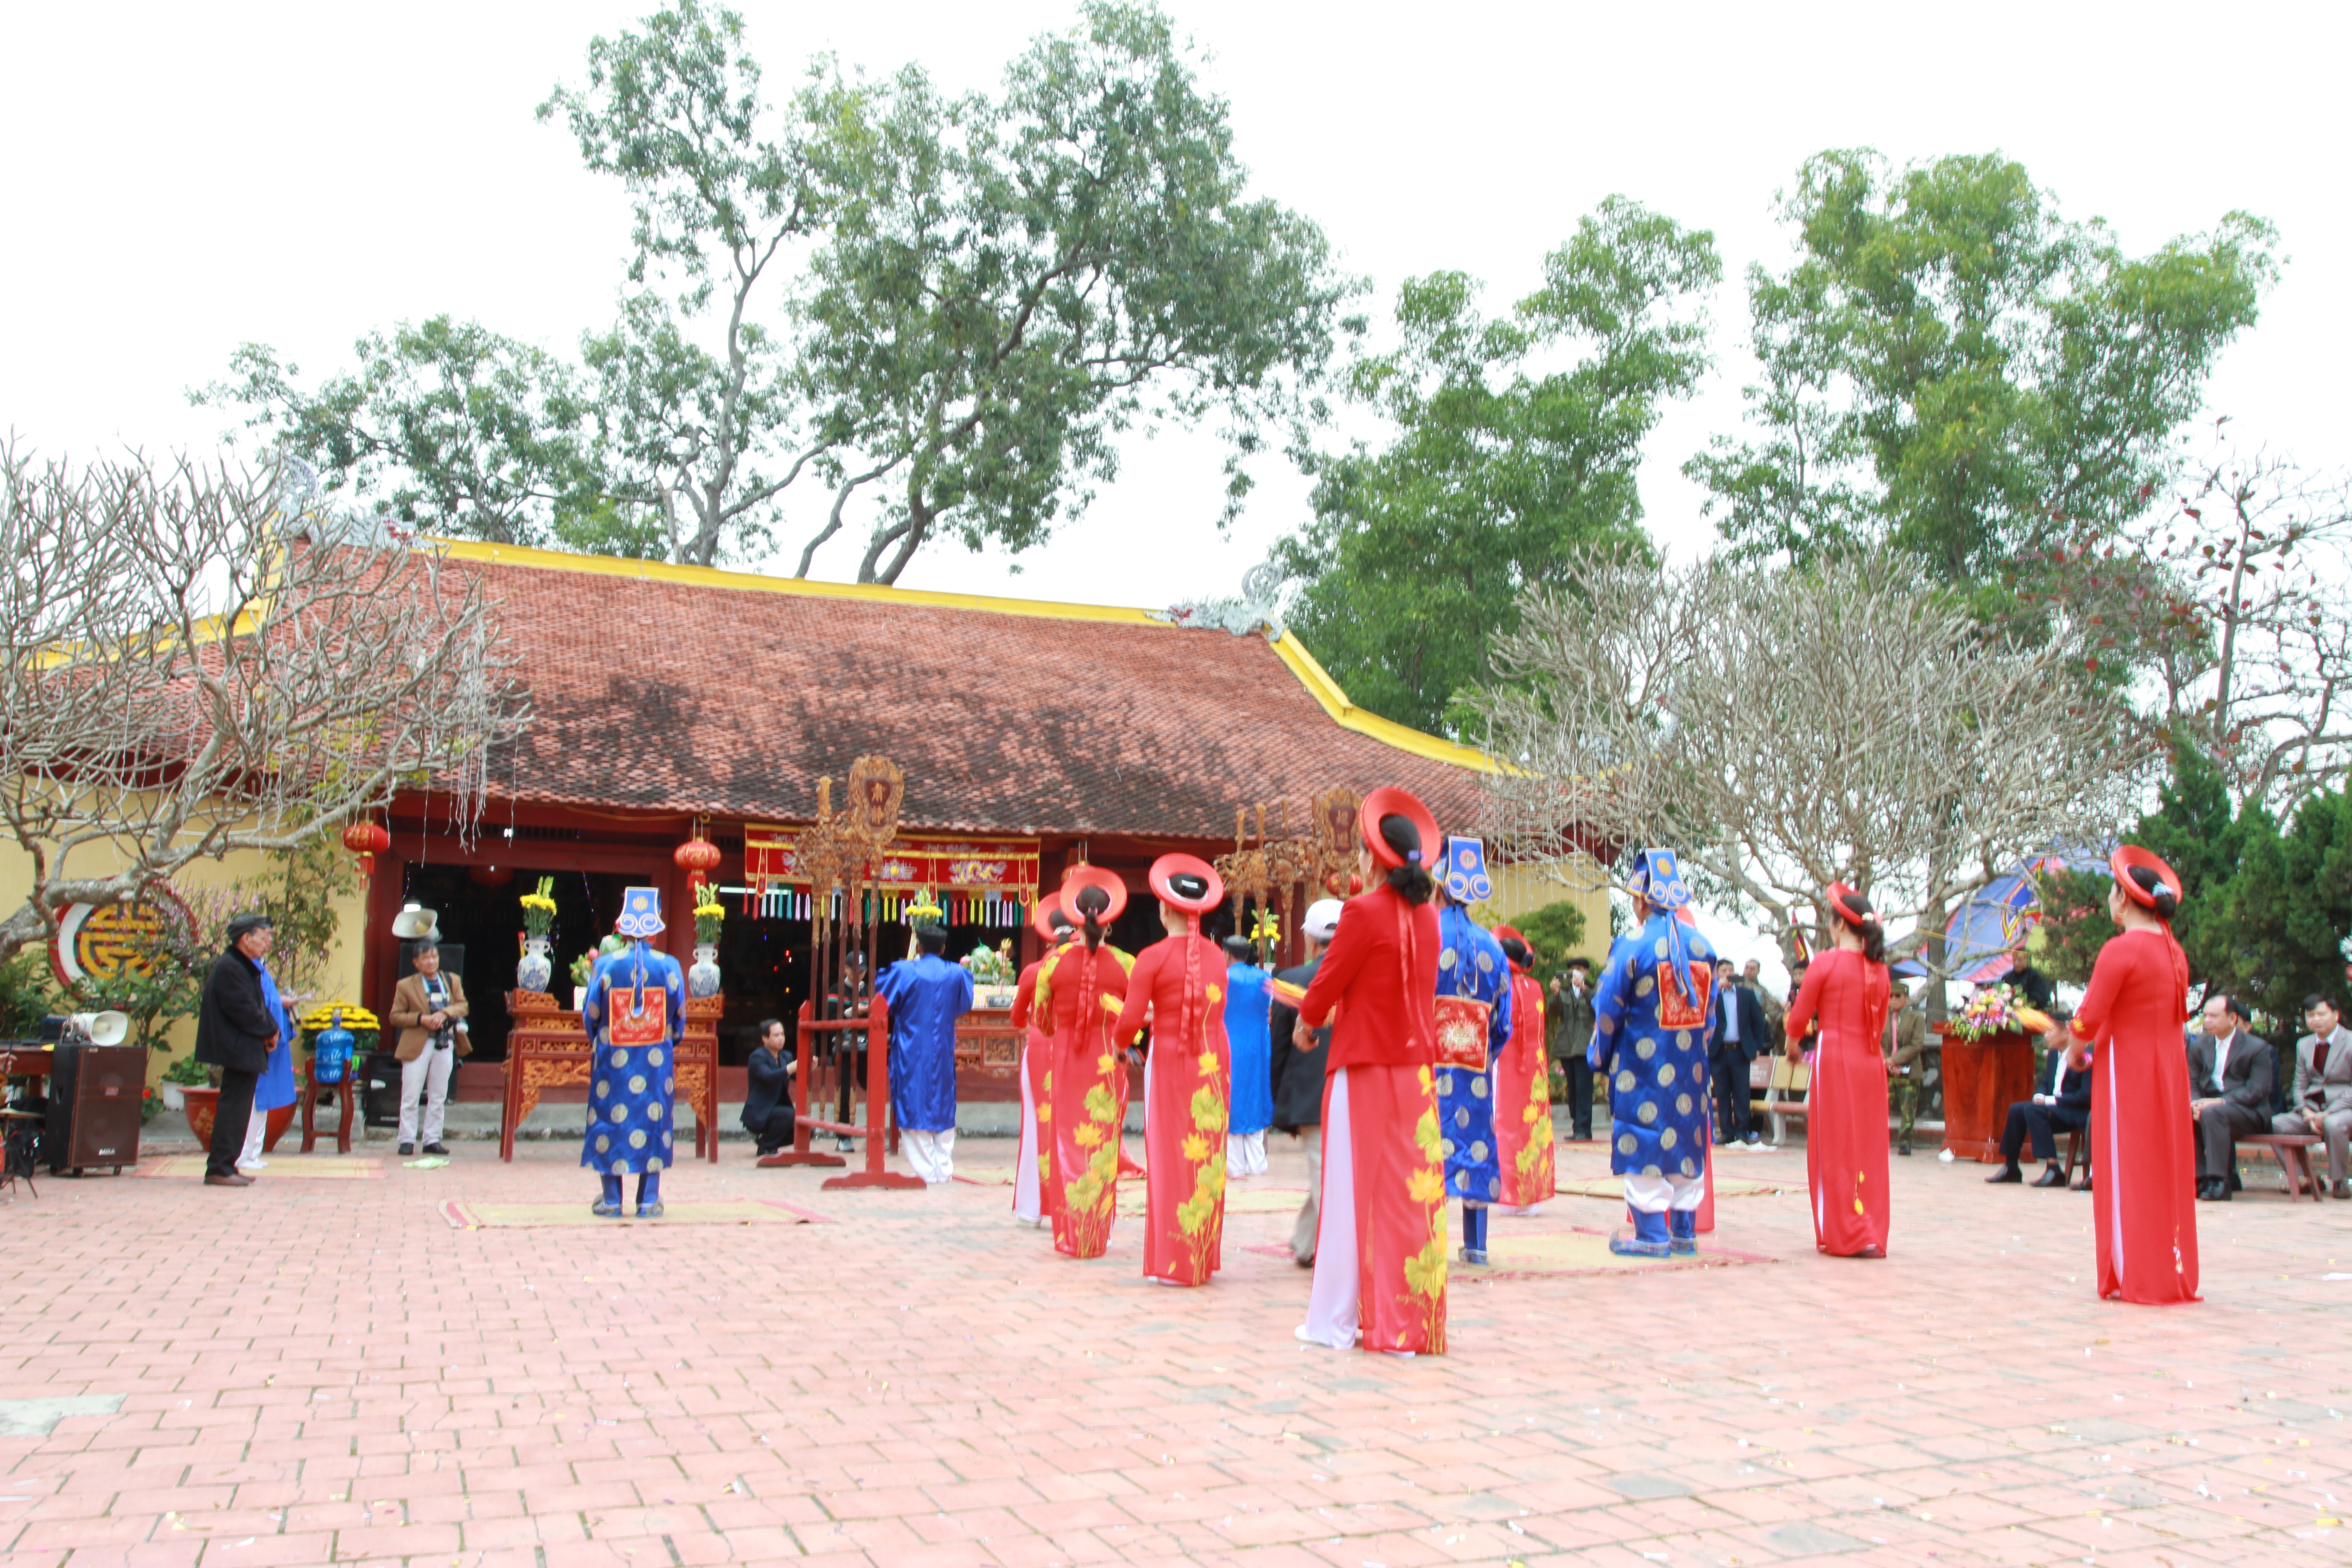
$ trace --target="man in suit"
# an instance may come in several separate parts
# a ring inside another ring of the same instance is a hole
[[[1269,1073],[1273,1100],[1272,1127],[1304,1142],[1308,1162],[1307,1194],[1294,1224],[1291,1246],[1296,1262],[1302,1268],[1312,1268],[1318,1226],[1321,1163],[1321,1113],[1330,1029],[1307,1029],[1295,1008],[1276,997],[1269,1008]],[[1324,899],[1310,904],[1301,922],[1307,962],[1277,972],[1275,978],[1303,992],[1313,981],[1344,908],[1338,899]]]
[[[1747,987],[1734,983],[1734,966],[1728,959],[1717,961],[1715,1005],[1717,1027],[1710,1062],[1717,1114],[1717,1143],[1761,1143],[1760,1134],[1749,1126],[1750,1067],[1759,1054],[1770,1047],[1760,999]]]
[[[2269,1124],[2274,1071],[2272,1047],[2248,1032],[2246,1013],[2233,997],[2217,994],[2207,998],[2202,1008],[2202,1032],[2189,1041],[2187,1049],[2191,1097],[2190,1112],[2198,1138],[2198,1197],[2207,1201],[2228,1201],[2236,1184],[2234,1152],[2236,1139],[2263,1131]]]
[[[2329,1154],[2333,1197],[2352,1198],[2352,1030],[2344,1026],[2334,997],[2315,994],[2304,999],[2305,1016],[2308,1031],[2294,1047],[2293,1092],[2288,1109],[2272,1119],[2274,1132],[2305,1133],[2326,1138]]]
[[[1546,1008],[1550,1058],[1562,1065],[1567,1082],[1573,1139],[1580,1142],[1592,1138],[1593,1079],[1587,1055],[1594,1027],[1590,960],[1574,957],[1549,984],[1549,1001]]]
[[[753,1136],[758,1157],[777,1153],[793,1143],[795,1132],[795,1114],[791,1092],[795,1054],[787,1043],[786,1027],[781,1019],[762,1020],[759,1038],[747,1062],[747,1092],[740,1116],[741,1126]]]
[[[2056,1132],[2088,1130],[2095,1069],[2070,1070],[2065,1062],[2073,1048],[2067,1026],[2071,1016],[2063,1009],[2053,1009],[2051,1028],[2044,1036],[2045,1059],[2032,1099],[2010,1104],[2001,1142],[2004,1168],[1986,1180],[1993,1184],[2022,1182],[2019,1155],[2030,1136],[2034,1155],[2045,1163],[2045,1173],[2032,1184],[2040,1187],[2064,1186],[2066,1175],[2056,1156]]]
[[[394,1053],[402,1067],[402,1088],[397,1135],[399,1154],[404,1158],[417,1152],[420,1093],[425,1100],[422,1127],[424,1152],[442,1157],[449,1153],[443,1142],[447,1091],[457,1058],[470,1053],[470,1039],[457,1027],[468,1011],[460,979],[455,974],[441,974],[438,948],[429,939],[417,946],[412,956],[414,971],[396,984],[390,1017],[398,1033]]]
[[[243,1187],[254,1181],[235,1168],[246,1142],[257,1086],[280,1031],[266,996],[260,969],[275,941],[269,919],[257,912],[237,915],[226,924],[227,945],[209,969],[201,996],[193,1059],[222,1070],[205,1180],[205,1185]]]

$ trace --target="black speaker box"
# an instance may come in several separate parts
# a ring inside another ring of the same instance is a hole
[[[101,1047],[84,1044],[59,1044],[53,1058],[44,1150],[53,1174],[105,1165],[117,1169],[137,1163],[148,1054],[142,1047]]]

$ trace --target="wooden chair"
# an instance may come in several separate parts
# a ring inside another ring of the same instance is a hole
[[[1751,1101],[1751,1115],[1761,1115],[1770,1120],[1770,1142],[1775,1148],[1784,1143],[1787,1121],[1801,1120],[1807,1114],[1805,1102],[1810,1085],[1811,1065],[1776,1054],[1770,1059],[1770,1070],[1764,1099]]]
[[[2313,1202],[2321,1202],[2325,1190],[2316,1171],[2313,1150],[2324,1142],[2318,1135],[2273,1132],[2240,1136],[2234,1141],[2238,1146],[2252,1145],[2268,1149],[2284,1172],[2291,1201],[2304,1196],[2306,1184]]]
[[[2068,1131],[2063,1171],[2070,1187],[2076,1187],[2075,1173],[2080,1168],[2084,1183],[2089,1180],[2091,1174],[2087,1132],[2080,1129]]]

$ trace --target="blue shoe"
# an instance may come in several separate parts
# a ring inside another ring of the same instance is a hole
[[[662,1217],[665,1212],[665,1205],[661,1201],[657,1200],[649,1203],[642,1203],[636,1207],[635,1217],[642,1219],[654,1219]]]
[[[1459,1257],[1461,1261],[1467,1265],[1485,1267],[1489,1265],[1489,1255],[1483,1249],[1475,1249],[1465,1247],[1460,1249]]]
[[[599,1199],[592,1207],[592,1215],[601,1217],[622,1217],[625,1212],[620,1203],[614,1200]]]
[[[1666,1215],[1634,1211],[1635,1231],[1630,1237],[1622,1232],[1612,1235],[1609,1245],[1611,1252],[1622,1256],[1664,1258],[1670,1255],[1671,1242]]]
[[[1670,1253],[1677,1255],[1691,1255],[1696,1252],[1695,1213],[1688,1211],[1675,1211],[1670,1216]]]

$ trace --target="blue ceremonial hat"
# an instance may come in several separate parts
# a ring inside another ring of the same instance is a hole
[[[1667,915],[1667,942],[1675,980],[1685,998],[1696,999],[1698,994],[1692,973],[1688,945],[1677,912],[1689,905],[1690,894],[1673,850],[1652,847],[1642,852],[1640,860],[1628,880],[1629,889]]]
[[[1463,906],[1490,899],[1494,889],[1485,864],[1482,840],[1460,836],[1449,836],[1445,843],[1445,858],[1441,879],[1452,900]]]
[[[658,889],[651,887],[625,889],[623,911],[615,922],[615,930],[622,935],[635,939],[646,939],[660,933],[666,929],[661,914]]]
[[[1689,889],[1681,874],[1675,854],[1671,849],[1651,848],[1642,852],[1640,861],[1629,880],[1630,889],[1643,896],[1654,908],[1671,911],[1685,908],[1690,902]]]

